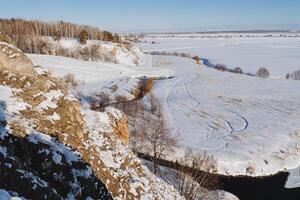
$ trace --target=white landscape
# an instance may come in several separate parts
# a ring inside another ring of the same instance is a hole
[[[228,68],[241,67],[245,73],[251,73],[255,74],[260,67],[265,67],[269,70],[272,77],[280,78],[285,77],[287,73],[291,73],[296,70],[300,69],[299,56],[300,58],[300,37],[295,37],[298,33],[292,33],[288,34],[280,33],[249,34],[241,33],[239,34],[225,33],[223,34],[151,34],[144,39],[148,42],[140,45],[144,51],[160,51],[185,53],[189,53],[193,55],[197,55],[208,60],[214,64],[225,64]],[[291,37],[280,37],[280,35],[287,35]],[[274,35],[271,37],[264,37],[267,35]],[[155,44],[150,43],[154,40]],[[241,34],[244,37],[240,37]]]
[[[179,147],[176,154],[169,155],[168,159],[173,160],[178,159],[187,148],[197,152],[207,152],[215,156],[218,162],[218,172],[223,174],[260,176],[274,174],[278,172],[298,167],[300,156],[299,146],[300,138],[300,84],[296,81],[274,78],[267,79],[225,72],[220,72],[203,65],[197,65],[192,59],[168,56],[156,56],[144,55],[144,65],[138,66],[114,65],[103,63],[79,61],[72,59],[52,56],[38,55],[28,55],[35,63],[56,74],[62,76],[68,73],[75,74],[76,78],[85,82],[83,86],[85,92],[95,92],[95,88],[101,89],[105,83],[114,82],[126,77],[134,83],[135,78],[143,76],[150,77],[168,76],[173,78],[166,80],[156,80],[153,92],[163,106],[169,127],[173,134],[180,137]],[[299,68],[287,69],[271,59],[276,58],[288,62],[290,57],[296,59],[296,53],[300,51],[300,45],[295,44],[296,51],[286,51],[287,56],[277,56],[276,53],[280,54],[283,48],[274,48],[272,57],[263,59],[269,66],[270,71],[280,71],[282,75],[287,72]],[[183,50],[195,40],[196,45],[201,46],[201,42],[197,39],[183,39],[174,37],[168,42],[181,52],[192,53],[188,50]],[[298,41],[298,38],[288,39],[274,38],[258,38],[266,44],[270,40],[283,46],[291,45],[291,40]],[[166,47],[164,39],[154,39],[159,44],[142,46],[142,50],[160,51]],[[215,44],[220,43],[225,39],[205,39]],[[242,44],[245,39],[235,38],[235,43]],[[223,57],[223,55],[214,53],[214,57]],[[256,57],[249,52],[246,57]],[[235,51],[241,53],[238,44]],[[254,73],[256,69],[247,68]],[[233,58],[227,54],[227,59]],[[126,92],[126,85],[122,85]],[[240,49],[247,48],[241,45]],[[261,62],[257,59],[256,64]]]
[[[10,0],[1,3],[0,22],[0,200],[24,199],[65,200],[283,200],[300,200],[300,2],[292,0],[248,1],[200,0],[144,1],[133,0],[121,1],[69,1],[57,0],[36,2],[32,1]]]

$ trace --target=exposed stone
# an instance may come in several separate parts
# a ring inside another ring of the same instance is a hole
[[[114,132],[121,141],[127,146],[128,146],[129,142],[129,134],[128,121],[126,115],[123,113],[121,113],[121,115],[117,117],[113,114],[111,110],[107,111],[107,112],[110,117],[111,122],[111,126],[114,128]]]

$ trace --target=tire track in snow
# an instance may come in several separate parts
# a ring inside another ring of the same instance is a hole
[[[230,112],[239,117],[244,123],[243,129],[242,127],[240,130],[234,130],[233,128],[233,132],[241,132],[247,129],[249,125],[249,123],[247,119],[238,113],[229,109],[225,108],[223,109],[228,110],[226,111]]]

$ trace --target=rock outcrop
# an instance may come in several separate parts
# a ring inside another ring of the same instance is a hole
[[[64,198],[69,195],[77,199],[84,199],[89,193],[93,198],[99,195],[104,199],[129,199],[183,199],[174,188],[155,176],[146,168],[142,164],[126,146],[128,142],[128,132],[126,117],[122,115],[116,110],[110,109],[103,113],[89,110],[80,106],[78,101],[72,96],[68,94],[67,86],[63,81],[40,69],[35,67],[29,59],[20,51],[4,43],[0,43],[0,94],[0,98],[5,106],[1,123],[2,127],[0,141],[6,141],[15,138],[16,142],[0,150],[0,162],[7,163],[7,155],[22,162],[11,163],[15,167],[8,169],[1,165],[0,180],[0,188],[5,187],[18,193],[22,191],[12,179],[13,184],[4,179],[6,171],[17,173],[24,169],[31,173],[23,176],[30,177],[32,173],[37,176],[36,180],[41,180],[40,189],[35,191],[24,186],[27,193],[22,192],[19,194],[25,197],[39,195],[35,192],[49,194],[52,199]],[[63,181],[69,181],[76,184],[59,187]],[[88,171],[90,175],[85,180],[81,180],[82,176]],[[72,159],[68,161],[68,156],[73,154]],[[22,182],[26,185],[31,181],[28,177],[28,182]],[[19,145],[17,152],[13,149]],[[41,195],[36,198],[44,198]],[[98,187],[91,186],[98,185]]]
[[[111,107],[107,107],[109,108],[106,108],[105,112],[109,115],[111,123],[110,123],[114,130],[114,132],[121,141],[127,146],[128,146],[129,142],[129,134],[128,121],[126,115],[120,111]]]

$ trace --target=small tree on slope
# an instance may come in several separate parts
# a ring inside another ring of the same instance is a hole
[[[79,41],[82,45],[85,45],[88,39],[88,34],[86,30],[84,29],[79,33],[78,37]]]

